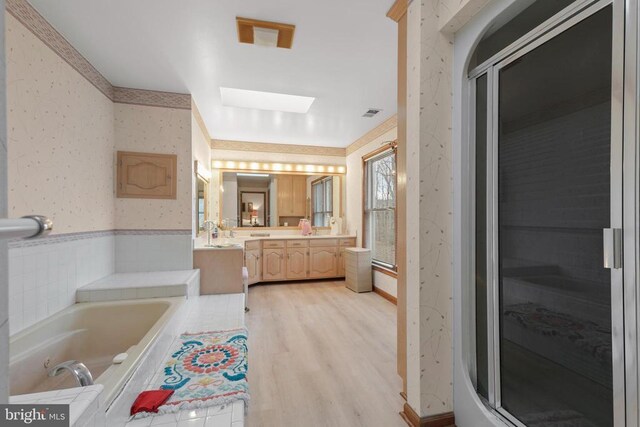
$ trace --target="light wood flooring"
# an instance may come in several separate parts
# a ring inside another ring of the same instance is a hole
[[[298,427],[332,426],[407,427],[398,414],[404,402],[400,396],[401,381],[396,372],[396,306],[374,293],[357,294],[345,288],[343,281],[321,281],[251,286],[249,296],[250,312],[245,316],[249,331],[249,383],[251,398],[246,426]]]

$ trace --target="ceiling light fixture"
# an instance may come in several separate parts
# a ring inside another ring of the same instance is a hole
[[[291,95],[278,93],[257,91],[222,87],[220,87],[222,102],[223,106],[285,112],[298,113],[307,113],[315,99],[314,97]]]
[[[263,163],[253,162],[249,164],[248,170],[241,166],[247,166],[246,162],[223,161],[212,161],[213,168],[222,171],[237,171],[237,176],[244,177],[268,177],[274,173],[300,173],[309,175],[316,174],[325,174],[338,175],[345,174],[346,170],[345,166],[337,165],[319,165],[309,164],[279,163]]]
[[[257,20],[248,18],[236,17],[238,34],[238,39],[240,43],[255,44],[265,46],[284,48],[291,49],[295,30],[295,25],[266,21]]]

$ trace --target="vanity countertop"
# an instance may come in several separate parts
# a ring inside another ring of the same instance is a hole
[[[244,248],[244,243],[248,241],[271,240],[289,240],[312,239],[327,239],[350,238],[356,238],[356,236],[347,234],[339,235],[329,235],[329,234],[305,236],[295,234],[279,235],[276,234],[268,236],[246,236],[224,237],[213,239],[211,239],[211,244],[214,247],[207,247],[207,238],[199,238],[194,241],[194,250],[224,250]]]

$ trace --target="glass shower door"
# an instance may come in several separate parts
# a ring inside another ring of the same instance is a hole
[[[603,230],[611,225],[611,135],[612,9],[608,6],[514,59],[508,59],[496,66],[494,74],[494,115],[497,119],[493,147],[497,162],[494,186],[495,279],[497,283],[497,338],[499,346],[499,406],[522,424],[530,426],[566,425],[591,427],[613,425],[611,302],[611,272],[603,267]]]

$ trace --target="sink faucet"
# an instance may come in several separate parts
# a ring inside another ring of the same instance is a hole
[[[211,247],[211,232],[214,228],[215,226],[215,222],[210,220],[208,220],[203,223],[203,227],[206,232],[207,230],[207,238],[208,236],[207,245]]]
[[[65,371],[70,372],[77,382],[81,387],[93,385],[94,384],[92,376],[90,372],[86,366],[82,363],[78,361],[74,360],[70,360],[59,364],[47,372],[49,377],[54,377]]]

